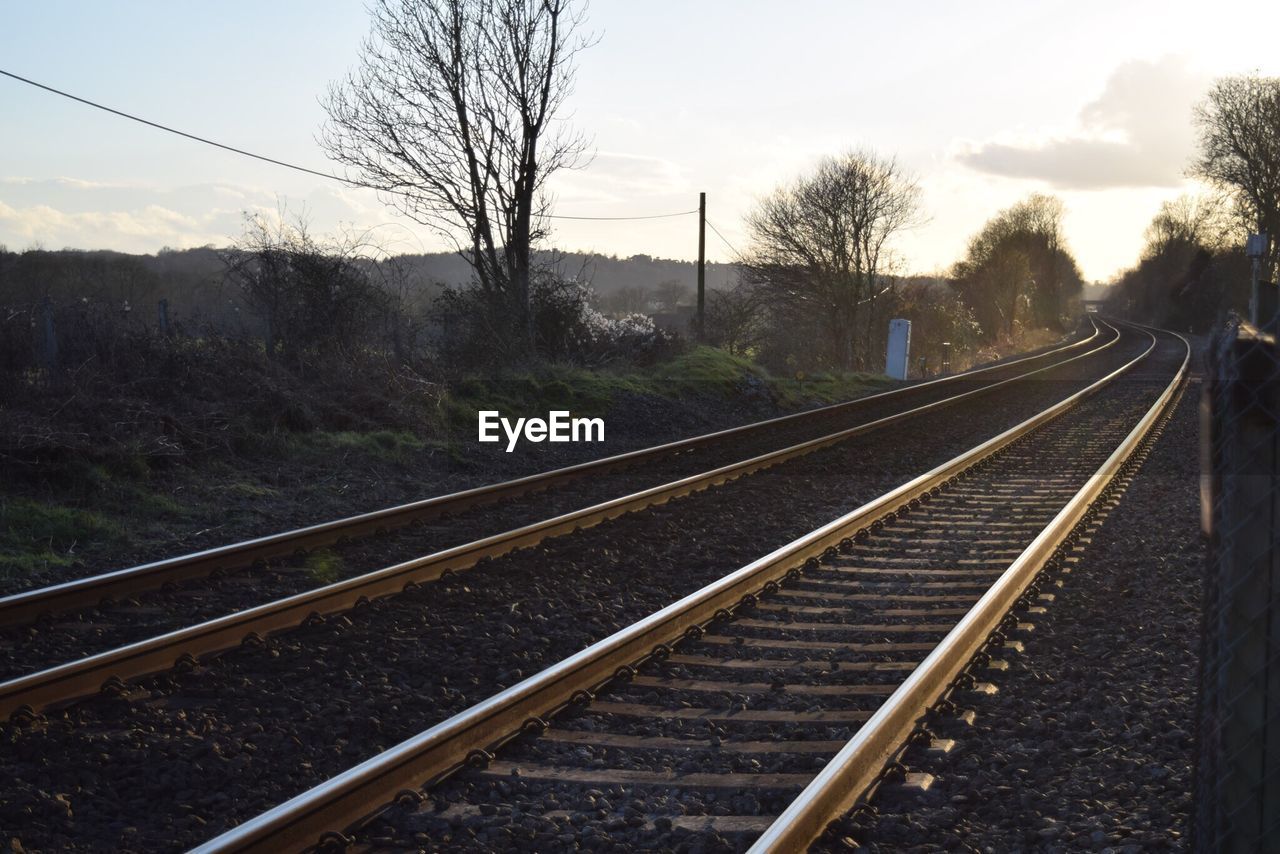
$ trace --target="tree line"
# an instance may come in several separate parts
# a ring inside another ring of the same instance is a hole
[[[894,238],[923,221],[918,184],[893,159],[865,149],[821,160],[814,169],[765,197],[747,218],[749,244],[740,261],[742,273],[736,287],[711,294],[708,328],[713,342],[736,352],[750,353],[772,367],[806,370],[882,370],[888,319],[900,316],[914,321],[913,343],[919,371],[986,345],[1017,342],[1025,329],[1065,330],[1079,311],[1083,280],[1063,237],[1063,204],[1054,197],[1035,194],[992,217],[970,240],[966,254],[948,274],[925,279],[905,276],[903,261],[893,249]]]
[[[692,294],[677,279],[665,278],[652,289],[614,289],[604,298],[592,293],[589,270],[545,250],[552,214],[547,182],[559,171],[586,163],[586,144],[564,115],[579,52],[592,45],[581,0],[372,0],[372,24],[357,68],[327,91],[321,142],[350,180],[379,190],[385,202],[452,242],[469,275],[467,285],[443,287],[423,280],[404,259],[389,258],[360,235],[317,239],[301,223],[251,216],[235,246],[215,254],[220,269],[202,282],[219,289],[218,316],[253,330],[268,357],[299,365],[318,353],[377,351],[464,368],[521,365],[532,359],[572,359],[594,364],[612,358],[650,358],[680,343],[651,316],[687,312]],[[711,286],[705,340],[784,370],[880,370],[888,319],[903,316],[916,323],[915,352],[936,369],[947,356],[1018,341],[1031,329],[1063,332],[1078,314],[1083,281],[1063,233],[1064,205],[1052,196],[1034,194],[989,218],[951,269],[926,279],[908,277],[896,244],[903,233],[924,221],[919,184],[892,156],[864,148],[831,156],[762,199],[746,217],[747,245],[736,263],[737,281]],[[1151,318],[1174,311],[1192,320],[1237,303],[1238,260],[1231,249],[1242,227],[1280,232],[1280,98],[1274,78],[1245,77],[1220,80],[1196,114],[1202,149],[1192,171],[1219,190],[1216,198],[1170,204],[1153,222],[1143,259],[1116,287],[1116,305]],[[119,302],[139,307],[158,288],[155,270],[105,256],[92,274]],[[0,258],[0,275],[51,265],[50,253]],[[40,322],[11,314],[0,322],[29,325],[38,339]],[[1275,270],[1275,241],[1265,264]]]
[[[1200,179],[1208,188],[1203,194],[1183,196],[1163,204],[1146,229],[1143,249],[1138,263],[1119,277],[1108,300],[1112,310],[1144,321],[1198,332],[1210,330],[1231,312],[1247,317],[1250,297],[1251,263],[1242,250],[1248,234],[1264,234],[1270,238],[1259,264],[1260,277],[1275,284],[1280,268],[1280,78],[1245,75],[1219,79],[1194,111],[1193,119],[1198,135],[1198,149],[1188,169],[1189,176]]]

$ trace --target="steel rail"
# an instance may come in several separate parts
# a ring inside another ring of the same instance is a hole
[[[681,637],[700,635],[703,626],[716,618],[729,615],[786,576],[832,552],[864,531],[877,529],[899,511],[919,504],[959,475],[1101,390],[1147,357],[1157,346],[1155,335],[1144,353],[1079,391],[1013,427],[841,517],[768,554],[560,662],[193,849],[200,854],[297,850],[313,847],[324,834],[341,831],[358,824],[391,802],[403,789],[437,780],[465,764],[478,751],[487,752],[518,734],[525,725],[542,725],[543,719],[580,700],[652,656],[664,656]]]
[[[207,575],[215,571],[241,567],[410,524],[541,491],[566,482],[655,459],[686,453],[726,440],[755,435],[778,427],[857,409],[893,396],[906,400],[925,389],[969,379],[1018,364],[1050,358],[1090,344],[1102,334],[1092,316],[1093,333],[1078,341],[1044,352],[839,403],[552,470],[271,535],[0,597],[0,627],[25,624],[47,614],[68,611]]]
[[[495,557],[635,511],[702,490],[825,448],[856,436],[1034,376],[1108,349],[1120,340],[1118,336],[1095,349],[1039,369],[824,436],[584,508],[250,608],[0,683],[0,716],[33,712],[95,693],[105,687],[173,668],[179,661],[195,659],[235,647],[254,637],[261,638],[311,620],[346,611],[372,600],[403,592],[408,587],[439,578],[446,573],[469,569],[483,559]]]
[[[1176,374],[1150,409],[1097,471],[922,662],[752,846],[749,853],[804,851],[823,833],[828,824],[851,809],[875,783],[885,766],[896,756],[925,712],[940,699],[1069,536],[1167,409],[1186,376],[1192,348],[1183,336],[1172,333],[1182,340],[1188,352]]]

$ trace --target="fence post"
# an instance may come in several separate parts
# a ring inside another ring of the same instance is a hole
[[[1193,844],[1197,851],[1280,851],[1280,667],[1280,460],[1277,453],[1280,434],[1280,355],[1273,335],[1244,323],[1216,346],[1211,373],[1208,461],[1211,467],[1211,552],[1207,569]]]
[[[267,317],[264,332],[264,344],[267,358],[270,362],[276,358],[276,344],[275,325],[273,321],[273,314],[269,313]]]
[[[53,304],[49,297],[45,296],[42,300],[40,306],[40,325],[41,329],[40,358],[42,366],[47,370],[51,371],[55,369],[57,365],[58,348],[55,328]]]

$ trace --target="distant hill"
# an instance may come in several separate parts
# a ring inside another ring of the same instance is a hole
[[[159,300],[166,300],[173,319],[226,326],[254,325],[237,291],[225,282],[221,250],[211,246],[138,255],[104,250],[33,250],[21,253],[0,250],[0,308],[34,305],[46,296],[60,304],[83,301],[128,308],[135,320],[152,324]],[[585,282],[591,285],[600,309],[615,316],[632,312],[678,316],[687,315],[695,301],[696,263],[641,255],[624,258],[599,254],[539,252],[536,260],[553,265],[562,277]],[[422,306],[431,302],[443,287],[461,287],[471,280],[471,269],[455,252],[402,255],[396,259],[409,269],[410,300]],[[709,262],[707,266],[708,289],[730,288],[736,281],[736,266]],[[683,325],[683,316],[671,322]]]
[[[638,255],[626,258],[575,252],[563,253],[551,251],[535,254],[539,262],[553,264],[562,276],[588,281],[599,294],[606,295],[630,288],[654,289],[664,282],[678,281],[693,289],[696,283],[696,263]],[[398,256],[399,260],[408,264],[426,280],[452,286],[464,285],[470,278],[470,269],[460,257],[452,252]],[[736,279],[736,267],[730,264],[708,263],[706,275],[707,288],[720,289],[732,286]]]

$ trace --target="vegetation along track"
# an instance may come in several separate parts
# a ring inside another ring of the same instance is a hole
[[[1051,381],[1027,383],[1014,394],[977,398],[832,448],[700,495],[698,502],[678,501],[497,558],[473,569],[311,626],[67,707],[0,726],[7,748],[0,760],[8,786],[0,805],[0,825],[22,828],[27,847],[87,849],[113,843],[132,848],[165,849],[195,844],[456,712],[593,643],[902,482],[902,472],[928,470],[1066,396],[1143,351],[1150,339],[1127,334],[1116,347],[1053,372]]]
[[[699,472],[689,475],[658,466],[595,481],[591,486],[515,509],[514,515],[493,509],[469,526],[450,519],[446,526],[453,539],[446,548],[420,557],[422,551],[395,554],[388,570],[386,551],[367,549],[371,573],[317,588],[315,578],[303,568],[247,573],[159,593],[114,607],[102,606],[60,619],[46,619],[37,626],[14,626],[0,636],[0,676],[18,677],[74,660],[75,664],[39,677],[0,685],[0,714],[28,707],[31,711],[98,690],[102,685],[165,669],[184,656],[201,656],[239,643],[247,636],[293,627],[312,615],[342,611],[362,600],[400,591],[406,583],[432,580],[447,571],[469,568],[477,561],[640,509],[814,452],[896,420],[919,416],[993,392],[1008,384],[1053,376],[1065,365],[1112,346],[1116,330],[1106,326],[1104,332],[1058,350],[1047,368],[1037,356],[1010,377],[1002,374],[978,384],[968,381],[934,394],[938,399],[904,409],[900,399],[885,397],[888,414],[866,409],[853,425],[778,449],[777,445],[795,436],[758,437],[755,444],[774,448],[761,454],[737,441],[733,452],[754,454],[706,472],[699,468],[710,458],[704,453],[697,460]],[[515,524],[484,536],[495,527],[490,514]],[[616,491],[642,487],[617,499]],[[85,657],[105,650],[107,657]],[[264,602],[270,603],[252,611],[245,610]]]
[[[45,615],[64,613],[221,572],[256,566],[260,570],[269,562],[302,566],[305,553],[410,526],[419,531],[428,521],[448,519],[448,525],[425,533],[446,535],[457,530],[468,510],[486,508],[480,519],[492,518],[496,524],[534,521],[545,517],[546,492],[573,482],[572,507],[579,507],[632,491],[678,477],[685,477],[898,414],[908,409],[947,400],[1036,370],[1106,344],[1115,337],[1112,329],[1094,326],[1090,333],[1058,347],[994,365],[853,400],[498,483],[116,571],[94,575],[43,588],[13,592],[0,598],[0,627],[23,625]],[[532,496],[521,513],[495,514],[491,505]],[[465,526],[471,537],[506,529],[492,526]],[[422,554],[423,536],[409,545]],[[459,542],[431,542],[437,548]],[[623,472],[633,476],[628,479],[612,477]],[[568,509],[568,503],[559,502],[557,508]]]
[[[1026,422],[536,675],[206,844],[201,851],[297,849],[325,839],[375,848],[429,846],[434,850],[526,850],[595,839],[607,848],[665,847],[688,841],[705,850],[795,851],[805,847],[877,780],[933,704],[946,717],[967,690],[988,690],[963,672],[989,642],[1025,627],[1008,617],[1012,607],[1032,594],[1038,571],[1071,547],[1073,531],[1165,412],[1185,377],[1190,349],[1181,338],[1152,334],[1151,353]],[[393,804],[345,838],[338,833],[394,800]]]

